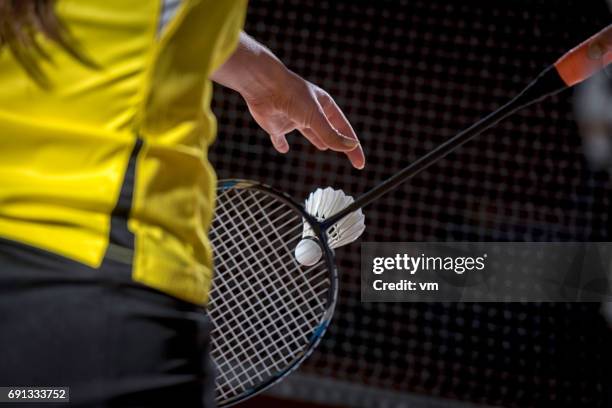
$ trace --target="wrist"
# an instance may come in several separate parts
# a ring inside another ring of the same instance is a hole
[[[294,74],[275,56],[269,50],[258,44],[262,49],[255,54],[251,54],[249,59],[245,59],[243,67],[244,71],[239,81],[235,90],[241,94],[244,99],[248,101],[257,100],[279,94],[293,79]]]
[[[285,66],[272,52],[245,33],[241,33],[239,43],[234,53],[218,70],[211,75],[211,79],[220,84],[238,92],[248,101],[255,101],[274,96],[282,92],[282,88],[289,85],[294,75]]]

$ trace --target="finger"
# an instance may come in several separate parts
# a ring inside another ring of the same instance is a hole
[[[345,153],[351,163],[355,168],[360,170],[364,168],[365,166],[365,156],[362,148],[359,144],[358,147],[352,151],[346,152]]]
[[[317,98],[323,109],[323,110],[332,126],[339,130],[344,135],[358,141],[358,138],[349,122],[342,111],[337,105],[331,96],[324,92],[317,93]],[[365,156],[360,143],[357,148],[345,153],[354,167],[359,169],[363,169],[365,165]]]
[[[275,135],[270,135],[270,138],[273,145],[276,150],[280,153],[284,154],[288,152],[289,150],[289,145],[287,141],[286,136],[285,134],[277,134]]]
[[[347,152],[355,149],[359,143],[357,140],[341,134],[338,130],[336,130],[328,120],[323,110],[317,101],[316,103],[312,115],[306,126],[312,130],[315,134],[326,146],[335,151]]]
[[[311,129],[307,128],[303,128],[299,130],[305,138],[309,140],[311,144],[312,144],[318,149],[322,151],[328,150],[328,148],[326,144],[322,141],[319,138]]]

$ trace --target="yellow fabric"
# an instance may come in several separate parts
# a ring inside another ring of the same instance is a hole
[[[58,46],[40,37],[40,43],[50,58],[35,61],[48,83],[46,87],[32,79],[6,47],[0,51],[0,236],[39,247],[94,267],[101,265],[109,244],[110,214],[117,202],[131,152],[138,137],[144,142],[137,161],[132,208],[128,227],[135,236],[133,276],[135,280],[185,300],[200,304],[206,303],[212,276],[212,252],[206,236],[213,215],[216,178],[205,154],[216,133],[216,123],[209,107],[212,89],[208,76],[231,54],[243,23],[247,0],[185,0],[176,17],[159,37],[157,33],[161,0],[58,0],[56,9],[77,47],[95,67],[77,61]]]

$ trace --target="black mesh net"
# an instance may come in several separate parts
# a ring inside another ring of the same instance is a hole
[[[219,118],[219,135],[210,157],[221,178],[249,178],[265,182],[301,200],[317,187],[332,185],[356,196],[503,103],[564,52],[610,22],[610,14],[604,0],[477,0],[343,1],[251,1],[245,30],[267,45],[292,69],[327,90],[344,110],[361,139],[369,162],[363,171],[353,170],[343,156],[330,152],[319,152],[296,134],[290,136],[291,151],[287,156],[275,153],[265,133],[256,126],[239,95],[217,88],[214,110]],[[398,390],[512,407],[604,407],[605,395],[612,386],[608,366],[612,365],[610,333],[599,312],[599,304],[361,304],[359,286],[359,248],[356,244],[337,251],[342,288],[335,318],[318,351],[301,368],[307,372]],[[607,174],[590,171],[581,152],[581,142],[572,112],[572,92],[566,92],[516,114],[414,178],[411,182],[365,209],[367,227],[364,241],[610,241],[612,230],[609,218],[612,188]]]

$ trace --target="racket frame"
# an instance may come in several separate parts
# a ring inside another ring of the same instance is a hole
[[[233,189],[246,189],[257,190],[274,197],[290,207],[301,216],[303,221],[309,224],[322,250],[324,262],[326,263],[329,282],[329,287],[326,298],[325,312],[321,317],[317,325],[310,336],[308,346],[284,369],[278,372],[267,381],[262,383],[242,394],[223,401],[217,401],[219,407],[228,407],[244,401],[260,393],[279,382],[298,368],[305,359],[309,357],[318,345],[328,328],[335,310],[338,294],[338,273],[335,262],[335,256],[328,243],[326,230],[316,218],[306,212],[303,206],[288,195],[275,189],[268,185],[256,181],[243,179],[222,179],[217,182],[217,192]]]

